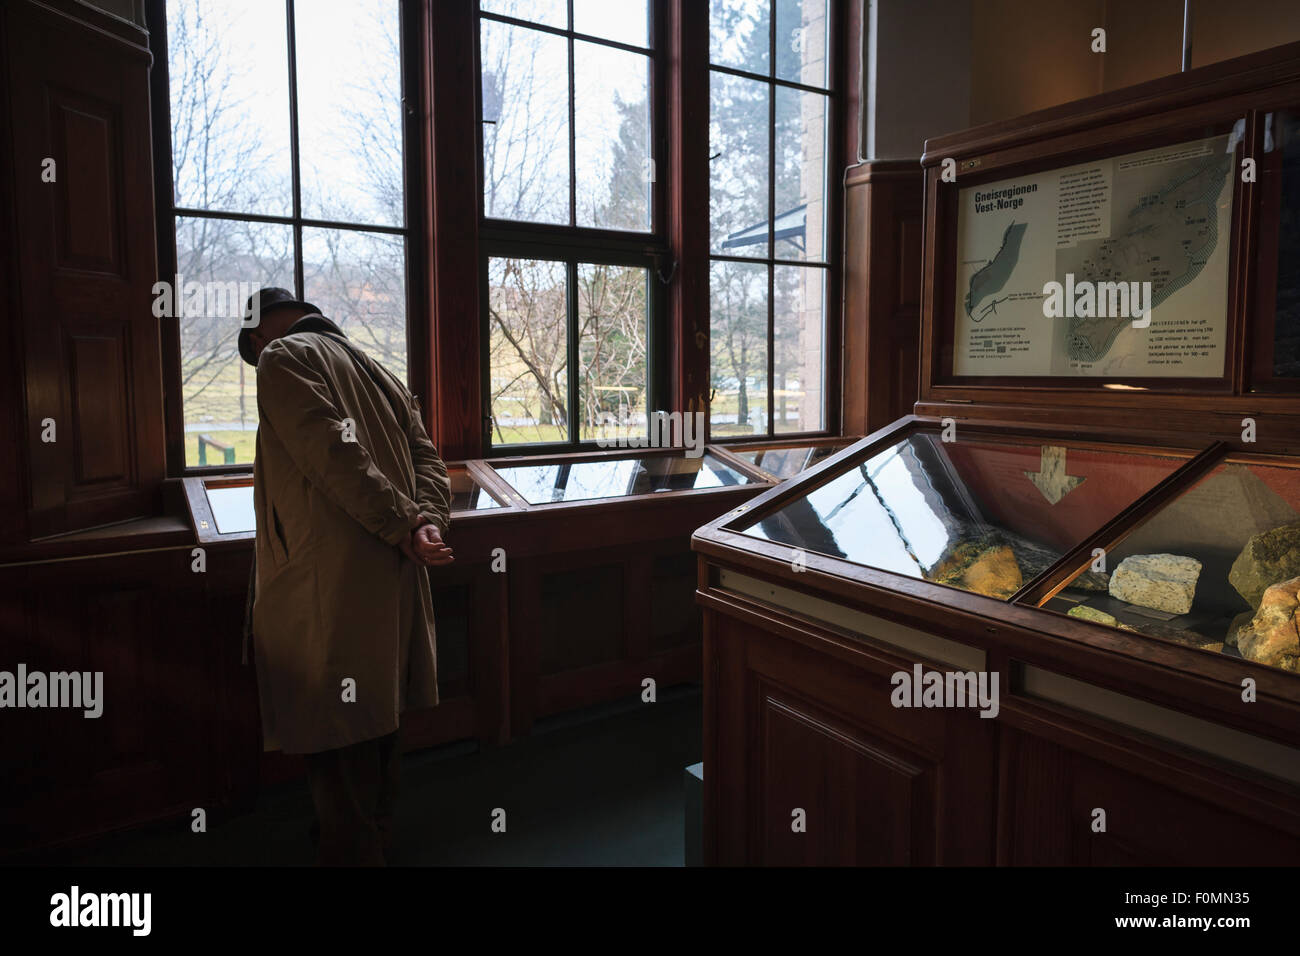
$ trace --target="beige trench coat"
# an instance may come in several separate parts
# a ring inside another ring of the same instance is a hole
[[[437,704],[435,633],[427,571],[401,554],[397,543],[426,520],[447,532],[451,493],[446,468],[423,428],[418,403],[400,381],[363,355],[384,390],[331,334],[298,331],[304,323],[336,328],[318,315],[303,320],[264,349],[257,365],[258,428],[254,474],[256,525],[256,582],[251,624],[265,748],[308,754],[383,736],[397,729],[401,712]],[[356,441],[344,440],[348,419]],[[355,701],[345,692],[351,679]]]

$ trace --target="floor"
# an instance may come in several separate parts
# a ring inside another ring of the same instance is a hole
[[[501,748],[481,751],[466,743],[405,756],[391,865],[596,866],[682,866],[684,861],[684,770],[701,758],[701,695],[697,686],[661,690],[658,703],[644,704],[639,698],[540,722],[532,735]],[[207,834],[192,834],[188,819],[112,837],[88,848],[61,853],[45,862],[73,865],[310,865],[314,857],[307,831],[313,815],[304,781],[264,790],[253,812],[223,819],[210,818]],[[491,824],[496,808],[505,810],[505,833],[494,833]]]

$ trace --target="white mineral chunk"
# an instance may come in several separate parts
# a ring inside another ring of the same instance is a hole
[[[1108,590],[1111,596],[1131,604],[1181,615],[1191,610],[1197,583],[1202,566],[1200,561],[1192,557],[1169,554],[1132,555],[1122,561],[1111,576]]]

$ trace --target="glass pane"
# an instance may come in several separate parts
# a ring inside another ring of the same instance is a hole
[[[575,146],[578,225],[602,228],[641,231],[650,230],[651,191],[654,174],[651,156],[649,89],[650,57],[587,42],[575,41]]]
[[[778,78],[810,86],[825,87],[827,71],[827,0],[776,0],[776,74]]]
[[[744,529],[744,533],[888,571],[1005,600],[1183,463],[1185,458],[1097,449],[961,439],[944,443],[938,433],[916,432],[869,458],[847,466],[839,475]],[[1089,572],[1083,585],[1104,590],[1107,576]]]
[[[717,64],[769,76],[771,34],[770,4],[767,0],[710,0],[710,62]]]
[[[194,2],[167,2],[168,60],[175,204],[189,208],[286,216],[292,213],[286,30],[284,4],[267,4],[260,0],[229,0],[217,10]]]
[[[1107,588],[1088,588],[1085,575],[1076,578],[1043,606],[1076,617],[1292,671],[1300,669],[1296,611],[1300,577],[1300,468],[1244,462],[1224,463],[1123,538],[1104,556],[1109,575]]]
[[[827,99],[825,95],[778,88],[776,94],[775,221],[776,258],[823,261],[825,256],[826,186],[826,121]]]
[[[205,485],[204,489],[218,534],[229,534],[256,531],[256,522],[253,495],[253,488],[251,482],[244,482],[237,484]],[[220,464],[220,461],[209,461],[209,464]]]
[[[749,483],[749,479],[708,453],[701,457],[657,456],[640,459],[608,459],[558,464],[499,467],[495,470],[531,504],[617,497],[671,491],[741,485]]]
[[[484,19],[481,23],[481,71],[483,134],[484,213],[490,218],[569,224],[569,141],[568,41],[562,37]]]
[[[780,480],[788,479],[812,467],[841,449],[841,445],[820,445],[780,448],[735,450],[735,454],[759,467]]]
[[[400,17],[398,0],[337,0],[327,3],[300,3],[295,6],[295,27],[302,204],[304,217],[337,221],[397,226],[404,224],[402,147],[403,137]]]
[[[647,0],[620,0],[616,4],[606,0],[574,0],[574,32],[608,39],[645,48],[650,45],[650,32]]]
[[[1276,297],[1275,302],[1273,376],[1289,378],[1300,377],[1300,115],[1293,111],[1282,111],[1272,114],[1272,135],[1276,155],[1264,159],[1262,172],[1268,175],[1270,166],[1280,165],[1278,204],[1279,216]]]
[[[568,23],[567,0],[480,0],[480,11],[488,13],[494,13],[567,30]]]
[[[451,512],[458,512],[495,509],[502,507],[493,497],[474,480],[466,470],[453,468],[448,471],[451,487]]]
[[[777,265],[774,272],[773,348],[774,352],[774,427],[777,432],[817,431],[823,427],[824,392],[824,314],[826,270],[820,268]]]
[[[731,435],[766,434],[768,429],[768,350],[767,343],[768,267],[761,264],[714,261],[711,265],[710,303],[711,387],[713,394],[710,404],[710,434],[714,439]]]
[[[719,254],[764,257],[768,254],[769,182],[769,84],[715,72],[711,76],[710,111],[710,222],[712,251]]]
[[[488,290],[490,355],[490,392],[493,445],[568,440],[568,396],[566,271],[563,263],[545,260],[494,258],[489,260]]]
[[[187,467],[200,465],[199,436],[206,436],[204,456],[209,464],[223,464],[229,448],[232,462],[245,464],[253,462],[257,415],[255,370],[239,358],[236,338],[242,324],[243,308],[248,296],[263,286],[294,287],[292,229],[282,225],[183,217],[176,220],[176,246],[180,288],[169,312],[179,323],[181,382]]]
[[[647,434],[647,344],[649,271],[642,268],[603,265],[579,264],[578,269],[579,372],[580,414],[580,438],[624,439]]]
[[[303,228],[303,257],[306,300],[339,325],[352,342],[403,381],[407,378],[407,343],[405,277],[405,242],[403,236],[316,228]]]

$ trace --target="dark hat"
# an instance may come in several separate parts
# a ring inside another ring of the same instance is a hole
[[[267,287],[261,289],[247,300],[241,327],[238,337],[238,346],[239,354],[246,363],[253,366],[257,364],[249,334],[250,330],[258,324],[253,321],[255,301],[259,322],[261,315],[272,309],[288,306],[303,307],[311,313],[320,313],[319,309],[313,304],[296,298],[289,290],[278,287]]]

